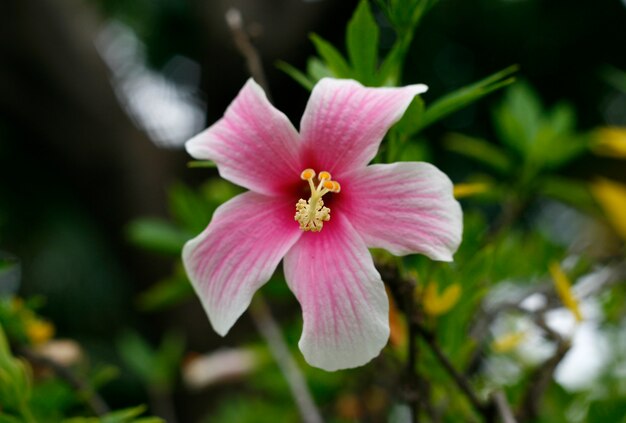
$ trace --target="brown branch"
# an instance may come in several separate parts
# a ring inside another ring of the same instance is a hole
[[[557,367],[571,347],[571,343],[547,325],[544,319],[543,313],[536,312],[531,314],[534,318],[534,323],[544,331],[547,337],[556,343],[556,350],[552,357],[551,357],[540,366],[533,371],[529,379],[531,381],[527,387],[519,408],[517,412],[518,421],[534,421],[539,415],[539,411],[544,393],[548,388],[553,378],[554,373]]]
[[[290,353],[287,345],[283,337],[279,326],[273,317],[265,301],[259,292],[257,293],[249,309],[250,313],[257,328],[268,344],[271,352],[288,384],[301,416],[303,422],[308,423],[320,423],[323,421],[321,415],[314,402],[311,394],[308,388],[304,377],[295,360]]]
[[[226,13],[225,17],[232,34],[235,45],[245,59],[247,68],[249,73],[264,90],[270,101],[269,87],[264,73],[260,56],[255,48],[252,44],[249,36],[244,27],[241,12],[235,8],[230,8]]]
[[[517,422],[511,409],[510,405],[506,396],[502,391],[499,390],[492,393],[491,396],[492,403],[494,404],[497,411],[501,418],[502,423],[517,423]]]
[[[475,393],[468,379],[461,373],[457,370],[440,347],[435,338],[434,333],[424,327],[419,316],[411,310],[407,308],[407,302],[403,302],[405,305],[405,311],[411,329],[410,336],[420,335],[429,347],[437,359],[451,377],[455,382],[459,389],[467,398],[474,408],[487,420],[491,420],[492,409],[491,404],[486,404],[481,401]],[[407,280],[401,277],[397,268],[387,265],[379,265],[378,267],[384,280],[389,284],[395,296],[401,299],[406,293],[408,288],[412,295],[415,285],[413,281]]]
[[[33,364],[49,368],[59,377],[64,380],[77,392],[83,394],[85,400],[92,411],[95,415],[100,416],[107,414],[110,410],[108,406],[95,390],[90,387],[87,382],[83,380],[73,373],[71,369],[55,361],[48,357],[42,356],[31,349],[27,347],[16,347],[16,353],[24,357]]]
[[[408,331],[407,362],[406,366],[408,387],[407,400],[411,409],[413,422],[418,423],[420,420],[420,404],[423,399],[420,387],[420,382],[418,369],[419,349],[419,345],[417,341],[417,336],[418,328],[413,319],[409,319],[408,324]],[[405,305],[407,311],[407,315],[411,316],[416,314],[415,285],[414,281],[410,281],[411,283],[404,284],[402,287],[405,291],[404,296],[406,300]]]
[[[434,333],[428,330],[421,325],[417,325],[418,333],[430,348],[440,363],[452,378],[457,386],[477,411],[486,417],[487,413],[489,407],[480,400],[475,393],[468,379],[461,373],[457,370],[436,341]]]
[[[250,314],[258,330],[268,344],[270,350],[288,384],[303,421],[307,423],[319,423],[323,422],[321,415],[308,388],[305,378],[291,354],[282,334],[280,327],[272,315],[267,304],[260,293],[257,293],[249,308]],[[231,30],[235,44],[241,54],[246,60],[247,67],[250,74],[264,90],[271,102],[269,87],[262,66],[260,56],[252,44],[248,35],[244,28],[241,12],[237,9],[232,8],[227,11],[225,16],[227,24]]]

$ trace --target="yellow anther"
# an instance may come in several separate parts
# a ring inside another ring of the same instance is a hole
[[[307,180],[312,194],[308,200],[300,199],[296,205],[296,212],[294,218],[299,224],[301,230],[306,231],[318,232],[322,230],[324,222],[330,221],[330,208],[324,207],[324,203],[322,197],[329,192],[337,193],[341,190],[338,182],[332,181],[330,173],[322,170],[318,176],[319,184],[316,186],[312,179],[316,176],[314,169],[305,169],[301,174],[302,180]]]
[[[302,171],[301,175],[301,179],[304,180],[310,180],[316,176],[316,174],[314,170],[309,168]]]
[[[321,171],[318,177],[320,181],[323,181],[328,180],[328,181],[332,179],[330,173],[326,171]]]

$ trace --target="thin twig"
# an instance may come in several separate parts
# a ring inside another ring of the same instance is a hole
[[[34,364],[49,368],[62,379],[66,381],[74,390],[84,395],[85,400],[92,411],[95,415],[100,416],[107,414],[110,410],[108,406],[98,393],[89,386],[87,382],[83,380],[73,373],[71,369],[49,358],[39,354],[27,347],[17,347],[16,352]]]
[[[257,293],[249,309],[254,322],[257,328],[268,344],[271,352],[288,384],[297,406],[301,415],[302,421],[309,423],[321,423],[323,420],[314,402],[311,394],[307,386],[305,379],[296,362],[290,353],[287,345],[282,336],[281,330],[272,315],[265,301],[261,295]]]
[[[420,404],[422,400],[422,394],[420,388],[420,384],[419,375],[417,367],[417,363],[419,358],[419,346],[417,340],[417,327],[413,319],[409,319],[408,326],[408,348],[407,367],[408,387],[409,391],[407,400],[412,412],[412,419],[414,423],[419,423],[420,419]],[[415,284],[405,284],[404,288],[408,291],[405,292],[407,315],[411,316],[415,314],[416,304],[414,292]]]
[[[534,370],[530,378],[530,382],[526,388],[526,391],[519,407],[517,415],[519,421],[534,421],[539,415],[539,411],[543,395],[548,388],[553,378],[554,373],[558,365],[562,360],[570,349],[571,345],[570,341],[564,338],[557,332],[550,328],[545,321],[543,313],[536,312],[530,314],[534,319],[534,323],[545,332],[547,337],[556,343],[556,350],[554,354],[540,366]]]
[[[264,90],[270,99],[269,87],[264,73],[260,56],[251,42],[250,38],[244,27],[241,12],[235,8],[230,8],[226,13],[225,17],[232,34],[236,46],[246,61],[246,65],[249,73]]]
[[[249,309],[253,320],[257,328],[268,344],[271,352],[288,384],[303,421],[307,423],[319,423],[323,422],[321,415],[308,388],[305,378],[291,354],[287,345],[283,338],[280,327],[272,315],[267,304],[260,293],[257,293]],[[236,46],[241,54],[246,60],[247,67],[250,74],[264,90],[271,102],[270,92],[258,52],[252,44],[249,36],[245,30],[241,13],[237,8],[230,8],[225,15],[227,24],[231,30]]]
[[[427,344],[435,356],[476,410],[488,421],[491,413],[490,404],[484,404],[474,392],[468,379],[456,369],[440,347],[435,338],[435,334],[423,326],[418,315],[411,310],[406,309],[405,304],[405,312],[410,325],[413,331],[411,336],[420,335]],[[401,298],[408,287],[415,287],[415,282],[402,278],[397,268],[386,265],[379,265],[378,267],[384,280],[389,284],[394,294]]]
[[[435,338],[433,333],[420,325],[417,325],[418,333],[427,344],[438,360],[452,378],[457,386],[463,393],[478,412],[484,415],[488,407],[480,400],[474,392],[469,382],[454,366],[440,347]]]
[[[507,398],[505,394],[501,390],[497,390],[491,394],[491,399],[495,406],[497,411],[501,418],[501,423],[517,423]]]

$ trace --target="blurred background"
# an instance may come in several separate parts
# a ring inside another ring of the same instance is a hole
[[[189,362],[199,355],[227,346],[240,353],[252,352],[255,360],[272,361],[263,354],[239,349],[255,331],[246,314],[225,340],[214,334],[197,300],[178,285],[166,285],[176,292],[149,291],[157,282],[185,278],[171,249],[206,225],[212,207],[238,190],[213,178],[216,169],[188,169],[184,141],[220,118],[248,77],[244,61],[235,46],[224,16],[231,6],[240,9],[248,32],[261,56],[275,105],[297,125],[310,93],[275,66],[278,59],[301,69],[315,50],[308,37],[313,31],[343,49],[345,26],[359,2],[351,0],[3,0],[0,13],[0,250],[20,264],[19,297],[38,298],[37,312],[54,325],[55,338],[75,340],[93,367],[111,365],[119,370],[99,390],[111,409],[148,403],[149,413],[181,421],[249,421],[222,405],[229,402],[240,408],[241,391],[259,400],[257,414],[282,397],[286,421],[298,420],[288,400],[270,389],[273,372],[256,384],[200,382],[200,389],[165,365],[162,372],[132,362],[166,343],[174,358]],[[403,71],[403,83],[425,83],[431,87],[424,100],[434,99],[515,63],[520,67],[516,77],[537,92],[546,108],[565,101],[573,106],[577,131],[590,133],[600,127],[626,127],[626,82],[619,70],[626,70],[626,2],[618,0],[581,1],[549,0],[441,0],[421,22],[411,45]],[[421,135],[430,141],[427,158],[437,163],[457,184],[476,171],[476,165],[445,148],[442,141],[457,133],[493,140],[499,137],[491,115],[503,101],[504,91],[499,91],[425,129]],[[597,175],[626,183],[625,161],[612,157],[585,154],[571,160],[559,172],[578,181],[592,181]],[[312,370],[313,390],[325,413],[340,421],[359,421],[358,403],[351,395],[337,396],[336,383],[321,371]],[[280,282],[269,284],[281,306],[275,313],[280,321],[296,319],[286,337],[294,350],[299,335],[298,306]],[[530,213],[543,219],[551,232],[570,241],[578,227],[549,223],[563,219],[564,206],[544,202]],[[394,30],[374,7],[381,30],[381,52],[389,51],[394,40]],[[614,255],[619,242],[607,228],[607,241],[596,245],[596,254]],[[173,233],[163,223],[175,219],[186,221],[185,231]],[[246,355],[227,358],[237,363],[232,373],[246,372]],[[349,372],[353,386],[368,378],[367,374]],[[485,205],[486,218],[495,216],[495,206]],[[177,296],[186,299],[160,307]]]

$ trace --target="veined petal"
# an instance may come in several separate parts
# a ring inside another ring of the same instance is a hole
[[[427,163],[415,162],[404,162],[395,164],[373,165],[350,175],[344,186],[341,211],[349,216],[350,221],[369,247],[383,248],[396,255],[420,253],[438,261],[452,261],[452,257],[458,248],[462,237],[462,213],[459,203],[453,198],[453,186],[449,178],[434,166]]]
[[[183,261],[188,276],[216,332],[224,336],[249,305],[253,295],[263,284],[267,282],[283,257],[301,235],[298,225],[293,222],[293,204],[291,199],[270,197],[251,192],[247,192],[238,196],[223,204],[217,209],[209,226],[197,237],[187,242],[183,249]]]
[[[250,190],[264,194],[273,194],[280,193],[283,187],[299,175],[301,171],[298,152],[300,147],[299,135],[287,117],[271,105],[261,87],[250,78],[225,112],[224,117],[186,143],[187,152],[196,159],[214,161],[222,177]]]
[[[312,365],[328,371],[355,367],[365,364],[378,355],[387,342],[389,335],[389,325],[388,320],[389,304],[381,278],[374,266],[372,258],[363,241],[345,217],[339,215],[332,218],[332,225],[327,225],[320,233],[305,233],[287,254],[284,261],[285,276],[288,284],[300,303],[303,310],[304,327],[299,346],[307,362]]]
[[[390,127],[401,118],[415,95],[425,92],[428,88],[422,84],[396,88],[368,88],[353,80],[343,80],[324,78],[315,85],[301,121],[301,136],[304,144],[303,152],[313,166],[321,166],[333,174],[366,166],[376,155],[380,142]]]

